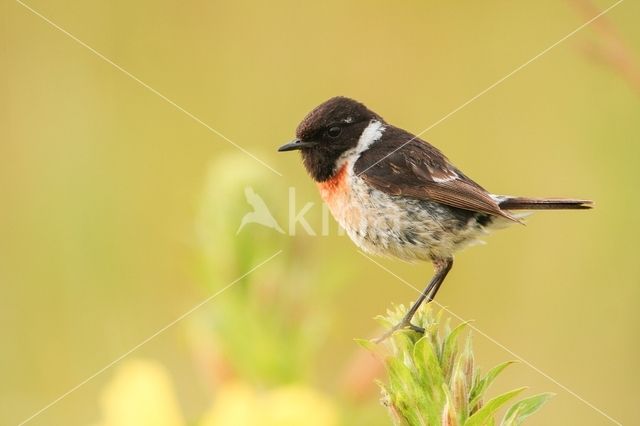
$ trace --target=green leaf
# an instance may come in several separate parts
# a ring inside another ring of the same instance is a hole
[[[444,375],[438,359],[437,354],[434,347],[425,339],[424,350],[420,353],[422,353],[422,360],[418,360],[416,361],[424,363],[425,368],[427,377],[434,389],[439,388],[444,381]]]
[[[374,317],[375,322],[376,321],[382,326],[386,329],[390,329],[396,324],[393,324],[390,318],[385,316],[379,315],[378,315]]]
[[[394,357],[389,357],[385,360],[389,375],[390,388],[395,391],[402,390],[407,394],[413,381],[413,378],[407,366],[400,360]]]
[[[522,400],[514,404],[506,413],[501,423],[501,426],[520,426],[526,418],[538,411],[548,400],[555,395],[551,393],[542,393]]]
[[[357,338],[353,340],[358,344],[358,345],[367,350],[372,352],[376,352],[377,346],[374,342],[368,339]]]
[[[468,321],[460,324],[453,329],[445,338],[441,358],[443,369],[446,378],[450,377],[450,373],[453,367],[453,362],[458,352],[458,344],[457,340],[459,335],[464,329],[467,325]]]
[[[424,336],[416,342],[414,346],[412,355],[412,359],[416,373],[420,377],[422,382],[426,382],[428,378],[426,368],[422,361],[425,357],[426,346],[428,343],[427,338],[428,337]]]
[[[493,423],[494,416],[501,406],[527,388],[523,387],[505,393],[492,399],[484,406],[466,420],[463,426],[485,426]]]
[[[394,348],[395,353],[403,355],[403,359],[406,363],[410,362],[409,357],[412,352],[414,346],[416,341],[416,334],[413,330],[405,329],[401,329],[396,331],[392,334],[391,338]]]
[[[389,355],[384,359],[388,378],[386,385],[378,382],[382,393],[382,401],[396,426],[495,426],[497,422],[497,413],[524,388],[505,393],[486,402],[486,393],[496,378],[512,361],[501,363],[482,376],[477,368],[472,346],[471,333],[463,333],[467,323],[460,324],[452,329],[447,326],[448,320],[441,317],[443,311],[436,312],[427,305],[414,316],[413,323],[425,329],[425,333],[421,334],[407,328],[395,331],[384,343]],[[542,395],[516,402],[507,412],[501,426],[519,426],[522,421],[541,406],[548,396]],[[400,305],[388,311],[386,318],[380,318],[389,326],[397,324],[406,314],[405,308]],[[360,339],[355,342],[381,356],[380,347],[367,340]],[[465,342],[460,342],[462,334],[466,336]]]
[[[494,367],[481,379],[474,386],[471,391],[471,398],[470,407],[474,407],[481,401],[484,394],[496,378],[504,369],[510,365],[515,363],[515,361],[506,361]]]
[[[450,378],[449,382],[450,396],[457,413],[457,418],[463,423],[469,415],[468,396],[469,398],[469,385],[467,382],[464,370],[464,362],[460,357],[457,361]]]
[[[445,396],[445,402],[440,422],[441,426],[460,426],[460,420],[456,412],[456,405],[450,392],[446,385],[442,385],[442,391]],[[464,421],[464,419],[461,420]]]
[[[468,388],[467,390],[470,391],[475,383],[474,382],[475,362],[473,353],[472,342],[472,336],[470,332],[467,337],[466,343],[461,355],[460,361],[463,367]]]

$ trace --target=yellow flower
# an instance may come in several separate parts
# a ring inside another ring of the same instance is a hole
[[[330,400],[313,389],[302,385],[293,385],[283,386],[262,392],[257,391],[249,385],[239,382],[234,382],[223,386],[219,389],[213,406],[199,426],[243,426],[247,425],[276,426],[333,426],[337,424],[337,414],[336,409]]]
[[[97,425],[102,426],[182,426],[186,424],[182,416],[176,397],[174,393],[169,375],[164,367],[155,361],[141,360],[132,360],[126,362],[119,367],[114,377],[104,390],[101,399],[103,418]]]

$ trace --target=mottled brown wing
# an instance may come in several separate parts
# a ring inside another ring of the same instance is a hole
[[[502,210],[486,190],[455,168],[438,149],[405,131],[389,125],[385,130],[381,139],[372,144],[368,150],[364,151],[354,165],[354,172],[375,188],[391,195],[400,195],[420,199],[434,201],[457,208],[496,215],[517,221],[512,215]]]

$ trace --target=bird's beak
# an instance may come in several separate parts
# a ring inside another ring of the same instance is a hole
[[[278,148],[278,152],[282,152],[295,150],[299,150],[305,148],[309,148],[313,147],[318,144],[315,142],[306,142],[296,138],[290,142]]]

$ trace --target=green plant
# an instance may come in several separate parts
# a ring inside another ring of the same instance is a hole
[[[474,426],[495,425],[495,417],[501,408],[526,388],[519,388],[486,400],[487,390],[496,378],[512,361],[505,362],[494,367],[485,374],[481,374],[475,363],[470,332],[461,350],[458,341],[468,323],[463,323],[452,329],[447,321],[442,324],[443,310],[435,314],[428,304],[417,312],[413,322],[426,330],[424,335],[408,329],[395,332],[383,343],[389,350],[385,363],[388,374],[388,384],[379,383],[382,391],[382,403],[388,408],[395,425],[410,426],[442,425],[447,426]],[[543,393],[520,400],[510,407],[499,424],[503,426],[521,425],[526,418],[537,411],[553,394]],[[406,311],[402,305],[387,312],[386,316],[378,318],[388,330],[400,321]],[[379,353],[381,349],[369,341],[359,340],[369,350]]]

